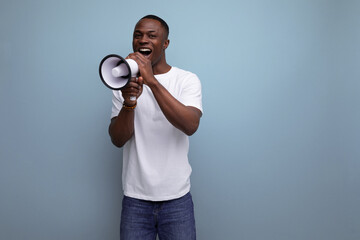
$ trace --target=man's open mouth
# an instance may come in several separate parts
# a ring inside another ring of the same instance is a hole
[[[138,51],[142,54],[146,56],[147,56],[151,54],[152,50],[147,48],[140,48]]]

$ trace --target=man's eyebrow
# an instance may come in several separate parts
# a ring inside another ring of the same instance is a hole
[[[147,30],[149,31],[144,31],[144,32],[149,33],[158,32],[155,30]],[[138,29],[137,28],[134,32],[142,33],[143,31],[142,31]]]

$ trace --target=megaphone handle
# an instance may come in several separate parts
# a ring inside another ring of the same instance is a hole
[[[137,63],[133,60],[131,59],[127,59],[128,63],[132,64],[131,60],[132,61],[135,63],[135,67],[137,67]],[[136,77],[137,75],[137,71],[139,70],[134,71],[136,72],[132,72],[132,77]],[[131,96],[130,99],[132,101],[136,101],[136,96]],[[137,82],[137,79],[136,80]]]

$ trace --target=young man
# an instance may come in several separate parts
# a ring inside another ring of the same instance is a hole
[[[155,15],[148,15],[139,20],[135,27],[133,35],[133,52],[127,58],[135,60],[139,67],[139,78],[133,78],[127,86],[120,91],[113,91],[112,119],[109,128],[109,132],[113,144],[119,147],[123,147],[123,171],[122,176],[124,195],[121,218],[121,225],[120,236],[121,240],[148,240],[155,240],[157,235],[162,240],[196,240],[193,204],[190,192],[190,181],[191,167],[188,160],[189,141],[188,137],[197,131],[202,113],[202,98],[200,81],[195,74],[169,65],[166,60],[165,51],[169,45],[169,28],[165,21]],[[137,96],[135,102],[129,99],[133,96]]]

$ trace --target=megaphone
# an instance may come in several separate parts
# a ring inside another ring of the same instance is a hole
[[[138,65],[134,60],[130,59],[125,59],[118,55],[114,54],[110,54],[103,58],[100,63],[99,70],[99,74],[102,81],[108,88],[115,90],[119,90],[126,86],[132,77],[136,77],[139,71]],[[137,98],[133,99],[130,99],[134,101]]]

